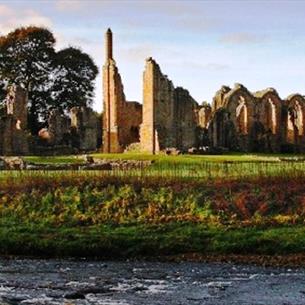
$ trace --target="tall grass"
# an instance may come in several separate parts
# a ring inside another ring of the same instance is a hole
[[[20,176],[16,179],[12,177],[0,182],[0,222],[9,219],[19,222],[34,223],[47,223],[51,225],[92,225],[108,223],[145,223],[153,221],[159,223],[174,221],[198,222],[228,225],[274,223],[305,223],[305,205],[304,188],[305,178],[276,177],[266,178],[254,178],[241,180],[179,181],[152,177],[146,180],[135,178],[118,177],[82,176],[71,175],[57,176],[47,175],[41,176],[37,175],[32,177]]]

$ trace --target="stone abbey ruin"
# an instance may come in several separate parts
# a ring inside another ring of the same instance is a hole
[[[174,86],[171,80],[161,72],[159,65],[151,58],[147,58],[143,78],[143,105],[135,102],[126,102],[120,75],[113,57],[112,33],[109,28],[106,34],[106,60],[103,70],[104,104],[103,129],[103,152],[108,153],[122,152],[131,149],[152,153],[163,151],[170,152],[176,150],[184,152],[223,151],[262,152],[305,152],[305,97],[299,94],[294,94],[282,101],[275,89],[271,88],[253,93],[249,92],[243,85],[237,84],[232,88],[224,86],[216,93],[211,106],[206,103],[199,105],[192,97],[186,89]]]
[[[8,155],[45,154],[56,154],[75,153],[79,151],[92,151],[96,150],[99,136],[100,124],[96,115],[91,108],[85,107],[75,107],[71,109],[69,116],[62,114],[57,110],[52,110],[49,115],[48,120],[48,127],[40,130],[37,136],[31,135],[28,130],[28,99],[26,90],[14,85],[9,88],[6,99],[5,112],[0,118],[0,155]]]
[[[4,111],[0,118],[0,155],[53,154],[77,153],[101,149],[106,153],[118,153],[126,151],[138,151],[152,153],[164,152],[169,153],[187,152],[194,153],[235,151],[250,152],[305,152],[305,97],[299,94],[294,94],[283,100],[279,96],[275,89],[270,88],[253,93],[248,91],[243,85],[237,84],[232,88],[224,86],[216,93],[211,105],[204,103],[200,105],[195,101],[187,90],[181,87],[175,87],[172,81],[163,73],[155,60],[150,57],[146,61],[143,77],[143,103],[126,101],[122,81],[113,56],[113,42],[112,31],[107,29],[105,43],[106,59],[103,68],[103,107],[102,124],[96,113],[89,107],[73,107],[68,115],[64,115],[55,109],[50,112],[46,127],[41,129],[37,135],[30,135],[28,131],[28,99],[26,90],[14,85],[8,88]]]

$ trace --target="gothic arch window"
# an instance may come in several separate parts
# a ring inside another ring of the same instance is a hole
[[[266,126],[267,130],[272,132],[272,134],[276,134],[277,123],[276,118],[276,106],[274,102],[273,102],[271,98],[269,98],[265,105],[266,124]]]
[[[248,134],[248,111],[247,106],[245,100],[245,98],[241,96],[239,100],[239,103],[236,109],[236,115],[237,127],[239,132],[244,135]]]
[[[290,143],[294,143],[294,142],[295,124],[294,124],[296,113],[295,115],[295,111],[292,107],[288,112],[287,123],[287,141]]]
[[[299,102],[300,101],[296,101],[295,108],[295,123],[298,133],[299,136],[303,136],[304,132],[303,119],[303,110]]]
[[[298,136],[303,136],[304,134],[304,127],[303,120],[304,118],[303,109],[299,101],[296,101],[293,105],[293,106],[289,108],[288,112],[287,129],[287,140],[292,143],[295,141],[295,137]]]

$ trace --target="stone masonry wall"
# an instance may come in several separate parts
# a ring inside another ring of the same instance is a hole
[[[27,109],[28,99],[27,92],[20,87],[13,85],[15,86],[10,87],[6,99],[6,114],[2,117],[0,125],[0,133],[2,134],[0,137],[1,144],[0,145],[1,153],[5,155],[23,155],[28,153],[29,149],[28,141],[27,124]]]
[[[125,95],[124,95],[122,82],[115,63],[113,59],[109,59],[106,63],[103,68],[104,107],[103,128],[103,152],[122,152],[123,148],[120,142],[120,123],[119,118],[121,117],[121,113],[123,103],[125,103]]]
[[[74,141],[73,146],[83,151],[92,151],[97,148],[98,134],[97,123],[98,119],[97,116],[91,108],[85,107],[73,107],[71,110],[71,128],[74,133]]]
[[[298,94],[291,95],[285,100],[282,101],[275,89],[271,88],[253,93],[250,92],[243,86],[237,83],[234,88],[224,87],[216,93],[214,100],[211,122],[209,124],[209,136],[211,140],[212,146],[224,147],[230,150],[238,150],[248,152],[282,152],[305,151],[305,101],[304,97]]]
[[[152,58],[147,58],[145,69],[143,76],[143,122],[141,126],[140,137],[142,150],[153,153],[157,152],[167,147],[175,147],[176,143],[175,139],[174,110],[174,87],[171,81],[164,75],[162,73],[159,66]]]
[[[186,150],[189,148],[197,146],[197,127],[199,124],[199,106],[195,100],[191,97],[188,91],[178,86],[175,90],[175,99],[174,118],[174,122],[176,130],[176,147],[182,150]]]
[[[188,91],[182,88],[175,88],[172,82],[161,71],[159,65],[151,58],[147,58],[145,69],[143,76],[143,121],[140,132],[140,138],[142,150],[152,153],[158,152],[167,148],[176,148],[184,150],[196,145],[196,128],[198,125],[198,113],[199,107],[193,98],[189,95]]]

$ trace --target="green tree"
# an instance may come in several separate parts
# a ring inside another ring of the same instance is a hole
[[[73,47],[69,47],[56,53],[55,59],[54,78],[54,83],[52,88],[53,96],[52,96],[54,103],[53,107],[59,109],[63,112],[70,109],[75,106],[88,106],[92,103],[94,95],[94,81],[98,73],[98,69],[91,57],[79,49]]]

